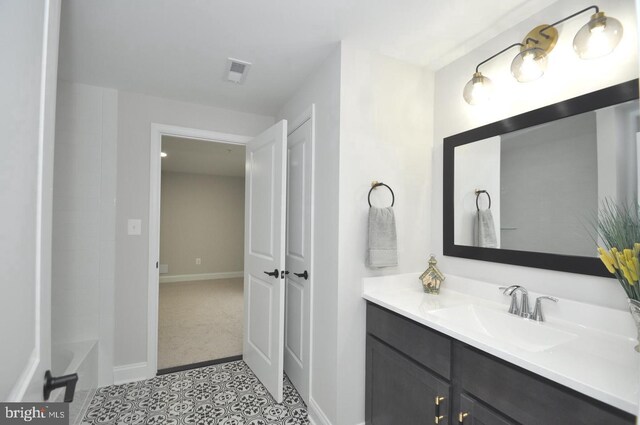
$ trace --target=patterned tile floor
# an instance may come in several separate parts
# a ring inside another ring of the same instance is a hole
[[[216,425],[309,425],[306,406],[286,376],[284,384],[284,399],[282,404],[277,404],[253,373],[243,361],[227,363],[158,376],[149,380],[100,388],[96,392],[81,424],[99,425],[106,424],[129,425],[187,425],[191,424]]]

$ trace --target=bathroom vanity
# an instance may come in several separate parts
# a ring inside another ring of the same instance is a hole
[[[502,295],[497,286],[449,276],[446,287],[438,296],[423,294],[416,274],[364,279],[363,297],[367,300],[366,372],[366,424],[465,424],[488,425],[531,424],[604,424],[611,425],[634,424],[638,397],[638,354],[634,352],[633,324],[621,334],[613,333],[607,324],[628,319],[628,313],[560,299],[558,306],[546,306],[549,310],[547,322],[539,323],[507,313],[509,298]],[[564,320],[573,317],[576,321]]]

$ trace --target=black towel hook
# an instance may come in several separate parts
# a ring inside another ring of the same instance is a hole
[[[492,208],[491,207],[491,198],[489,193],[485,190],[475,190],[476,198],[476,207],[478,211],[480,211],[479,204],[478,202],[480,194],[484,193],[485,194],[487,195],[489,203],[488,209]]]
[[[376,188],[380,186],[384,186],[385,187],[391,192],[392,198],[392,202],[391,207],[393,207],[395,202],[395,196],[393,190],[387,185],[382,182],[373,181],[371,184],[371,188],[368,194],[368,201],[369,207],[372,207],[370,199],[371,192]]]

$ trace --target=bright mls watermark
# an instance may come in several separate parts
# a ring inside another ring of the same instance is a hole
[[[0,425],[32,424],[43,425],[69,425],[69,403],[0,403]]]

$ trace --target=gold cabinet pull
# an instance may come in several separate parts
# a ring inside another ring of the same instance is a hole
[[[468,413],[464,412],[460,412],[458,418],[459,424],[463,424],[465,418],[468,417]]]
[[[441,403],[445,400],[445,396],[436,396],[434,402],[435,400],[435,418],[434,423],[439,425],[444,418],[444,416],[440,414],[440,407]]]

